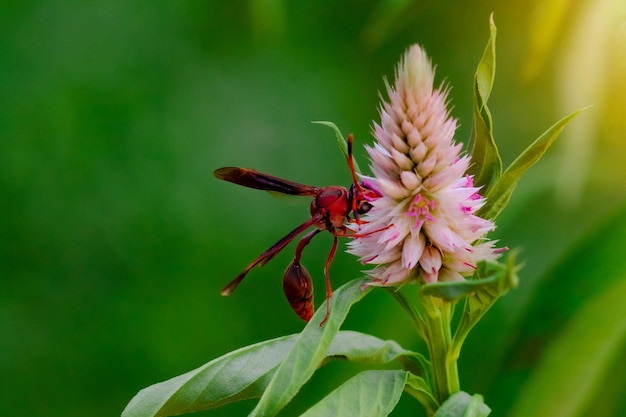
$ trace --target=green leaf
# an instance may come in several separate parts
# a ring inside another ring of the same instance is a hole
[[[474,183],[485,190],[489,189],[493,181],[499,177],[502,171],[502,162],[493,136],[492,119],[487,103],[495,79],[496,57],[496,37],[497,31],[492,15],[490,19],[490,37],[474,77],[473,98],[473,127],[470,142],[472,146],[471,156],[472,164],[469,171],[474,177]]]
[[[217,407],[231,402],[260,396],[268,382],[267,377],[273,375],[276,368],[296,343],[297,335],[291,335],[259,343],[236,350],[212,361],[194,370],[166,381],[153,385],[142,390],[131,400],[122,413],[122,417],[170,416]]]
[[[396,342],[392,340],[384,341],[374,336],[354,331],[346,331],[339,332],[332,342],[326,353],[326,359],[335,359],[342,358],[354,362],[377,364],[385,364],[404,357],[417,358],[423,358],[420,354],[403,348]]]
[[[225,355],[187,373],[144,389],[133,398],[122,414],[123,417],[167,416],[199,411],[217,407],[236,401],[261,397],[268,386],[283,358],[301,355],[303,349],[315,347],[313,343],[307,346],[301,335],[291,335],[245,347]],[[383,364],[398,360],[408,368],[417,372],[411,359],[417,359],[419,364],[425,360],[419,354],[404,349],[394,341],[384,341],[373,336],[353,331],[341,331],[336,334],[327,350],[323,352],[322,363],[335,359],[346,359],[351,361],[375,364]],[[341,288],[335,292],[335,296],[343,300],[338,307],[334,306],[330,316],[345,314],[350,306],[350,300],[359,301],[349,297],[363,296],[364,292],[360,289],[364,282],[360,280],[350,288],[359,290],[347,293]],[[319,330],[319,317],[325,315],[325,309],[320,309],[315,327]],[[333,321],[337,327],[340,320],[335,317]],[[308,370],[306,365],[299,370]],[[306,341],[313,342],[309,336]],[[328,336],[322,329],[321,334]],[[325,340],[317,343],[326,344]]]
[[[491,411],[489,407],[483,402],[483,397],[477,394],[472,396],[465,392],[459,391],[450,396],[449,399],[444,402],[439,410],[435,413],[434,417],[485,417],[489,415]]]
[[[249,346],[227,354],[192,371],[164,382],[156,384],[139,392],[126,408],[121,416],[164,416],[199,411],[224,405],[228,403],[251,398],[259,398],[269,383],[281,359],[285,357],[294,346],[299,335],[291,335]],[[340,359],[373,364],[384,364],[397,360],[401,362],[408,358],[421,358],[420,354],[404,349],[394,341],[384,341],[373,336],[353,331],[340,331],[334,339],[326,354],[325,362],[334,359]]]
[[[579,114],[582,110],[577,110],[557,122],[539,137],[525,150],[518,157],[506,170],[488,190],[486,194],[486,203],[477,213],[481,218],[494,219],[497,217],[507,204],[518,182],[524,173],[538,161],[545,153],[564,128],[573,118]]]
[[[451,354],[455,359],[459,357],[461,348],[465,339],[471,330],[498,299],[510,289],[515,287],[519,280],[517,274],[520,268],[515,263],[517,252],[513,251],[509,254],[506,265],[497,262],[481,263],[475,274],[475,278],[466,282],[478,282],[471,293],[467,294],[462,315],[454,335],[452,343]]]
[[[429,415],[433,415],[439,407],[437,400],[434,397],[431,390],[430,385],[425,379],[409,372],[407,378],[405,389],[405,391],[418,400],[425,408]]]
[[[496,67],[496,38],[497,30],[492,14],[490,17],[490,37],[478,66],[475,79],[479,94],[479,97],[482,101],[483,106],[486,103],[490,95],[495,77]]]
[[[352,362],[356,362],[379,365],[397,361],[401,363],[405,369],[415,374],[419,374],[429,376],[430,369],[428,360],[424,356],[419,353],[407,350],[403,348],[396,342],[392,340],[383,341],[377,337],[353,331],[340,331],[337,335],[326,353],[326,357],[325,362],[335,359],[346,359]],[[429,393],[429,389],[425,382],[425,388]]]
[[[304,413],[302,417],[329,417],[333,416],[344,417],[381,417],[389,415],[395,407],[401,396],[407,379],[407,372],[402,370],[372,370],[362,372],[350,379],[328,395]]]
[[[497,275],[493,275],[482,279],[475,279],[457,282],[437,282],[430,284],[425,284],[421,289],[422,294],[441,298],[447,301],[455,301],[471,294],[478,290],[497,283],[499,279]]]
[[[334,123],[327,121],[314,121],[311,123],[323,125],[329,127],[335,131],[336,137],[341,151],[347,161],[349,157],[348,148],[347,143],[338,127]],[[353,157],[354,168],[356,173],[360,175],[361,171],[356,160],[355,161]]]
[[[295,345],[281,364],[277,370],[260,400],[250,416],[269,416],[274,415],[288,403],[308,380],[326,357],[326,353],[352,305],[364,297],[372,288],[364,286],[369,282],[369,278],[362,278],[347,283],[335,291],[332,298],[331,313],[324,325],[319,327],[325,315],[325,303],[321,306],[302,332]]]
[[[486,262],[480,263],[473,277],[467,280],[455,282],[438,282],[422,285],[421,290],[422,294],[441,298],[447,301],[455,301],[464,297],[474,295],[477,291],[484,290],[491,294],[489,301],[490,302],[518,284],[517,269],[514,264],[517,253],[517,251],[512,251],[506,266],[497,262]]]

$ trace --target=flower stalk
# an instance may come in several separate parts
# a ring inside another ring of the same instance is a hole
[[[479,186],[475,186],[473,176],[469,175],[470,157],[462,152],[462,144],[455,142],[456,120],[451,117],[447,105],[447,88],[434,86],[434,67],[421,47],[413,44],[398,63],[393,84],[387,83],[388,101],[383,101],[380,108],[380,122],[373,125],[374,145],[366,148],[371,160],[372,177],[361,175],[362,185],[381,196],[371,202],[372,208],[363,217],[363,222],[354,226],[360,236],[350,241],[348,251],[357,256],[363,263],[375,266],[366,272],[372,277],[368,285],[398,288],[411,282],[422,287],[461,284],[477,271],[479,263],[497,259],[504,249],[495,247],[496,242],[485,237],[496,226],[491,220],[478,216],[478,212],[486,203]],[[419,301],[413,306],[397,292],[392,292],[412,318],[418,333],[428,346],[433,395],[441,404],[460,389],[457,362],[461,350],[451,331],[453,313],[457,300],[430,294],[418,289]]]
[[[434,395],[441,404],[454,393],[460,390],[460,386],[457,363],[458,357],[452,348],[451,321],[454,309],[454,304],[436,297],[428,296],[423,296],[421,299],[424,312],[426,335],[425,340],[428,348],[432,370]]]

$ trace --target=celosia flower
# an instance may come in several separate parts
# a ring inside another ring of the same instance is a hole
[[[382,196],[371,203],[373,208],[362,217],[358,237],[349,242],[348,252],[358,256],[362,263],[378,265],[368,272],[373,278],[371,285],[398,285],[419,277],[426,283],[461,280],[473,273],[479,261],[495,259],[502,250],[494,248],[494,241],[486,240],[485,235],[496,227],[493,222],[474,215],[485,202],[471,177],[466,174],[471,158],[461,154],[462,144],[453,140],[457,120],[451,118],[446,107],[447,89],[434,88],[434,71],[428,58],[417,44],[408,50],[399,64],[395,76],[395,87],[387,84],[388,102],[383,102],[380,111],[381,122],[374,124],[373,133],[376,139],[373,147],[366,147],[370,157],[373,177],[362,177],[364,185],[378,192]]]

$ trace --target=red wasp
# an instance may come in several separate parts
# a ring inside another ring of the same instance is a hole
[[[298,226],[264,252],[245,268],[238,276],[225,286],[221,293],[224,296],[230,295],[245,277],[250,270],[256,266],[263,266],[284,248],[297,236],[311,227],[316,227],[304,236],[297,246],[294,258],[283,275],[283,289],[288,301],[295,312],[305,321],[309,321],[313,314],[313,286],[309,273],[300,263],[302,251],[315,235],[324,230],[328,231],[335,237],[324,268],[326,284],[327,312],[322,324],[326,321],[330,312],[330,301],[332,290],[328,270],[336,251],[339,236],[356,237],[362,236],[346,228],[347,221],[360,223],[359,216],[369,211],[372,206],[370,202],[381,196],[378,193],[358,181],[352,155],[352,135],[348,136],[348,162],[353,182],[349,189],[341,186],[320,187],[305,185],[246,168],[232,167],[220,168],[214,171],[214,176],[223,180],[254,189],[278,192],[283,194],[313,197],[310,207],[311,218]]]

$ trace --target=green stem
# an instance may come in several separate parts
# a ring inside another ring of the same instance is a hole
[[[430,371],[425,376],[429,381],[433,391],[433,395],[440,405],[452,395],[460,390],[457,362],[460,352],[460,346],[454,343],[451,328],[451,324],[455,303],[421,293],[418,302],[413,303],[396,289],[389,289],[389,292],[407,312],[411,318],[418,334],[427,344],[430,360]]]
[[[423,296],[422,299],[425,312],[426,330],[428,334],[425,339],[428,346],[432,368],[434,386],[436,398],[441,404],[452,394],[460,390],[460,386],[457,367],[458,351],[452,347],[451,322],[453,307],[451,303],[435,297]]]

